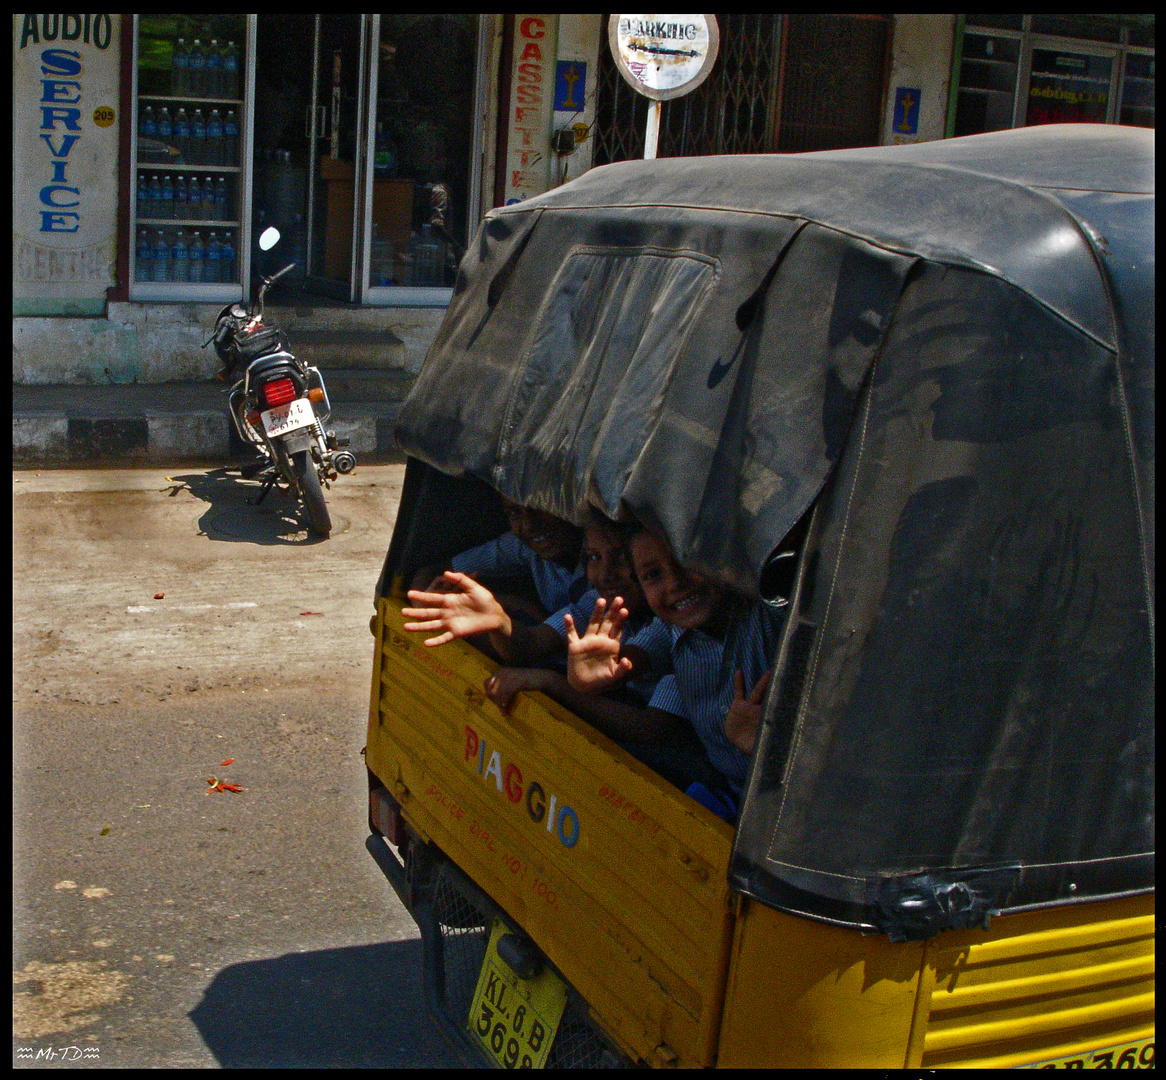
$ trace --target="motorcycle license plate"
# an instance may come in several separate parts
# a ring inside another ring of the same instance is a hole
[[[495,920],[468,1016],[468,1029],[478,1040],[489,1056],[504,1068],[543,1068],[565,1009],[567,995],[566,985],[547,966],[534,978],[523,978],[517,975],[499,955],[496,944],[507,930],[501,920]]]
[[[311,404],[305,399],[301,398],[284,405],[262,412],[261,416],[266,433],[270,436],[279,436],[311,425],[315,419]]]

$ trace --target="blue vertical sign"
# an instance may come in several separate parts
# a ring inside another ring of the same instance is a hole
[[[577,113],[584,109],[586,86],[586,63],[572,60],[559,60],[556,64],[554,102],[555,111]]]
[[[897,135],[916,135],[918,131],[919,111],[921,95],[921,89],[900,87],[896,88],[893,119],[893,132]]]

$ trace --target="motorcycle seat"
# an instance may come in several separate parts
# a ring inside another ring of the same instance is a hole
[[[283,351],[279,351],[261,357],[251,362],[247,369],[252,383],[279,369],[292,368],[298,374],[301,366],[293,354]]]

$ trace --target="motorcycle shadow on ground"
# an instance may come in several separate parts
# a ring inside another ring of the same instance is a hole
[[[167,477],[170,497],[177,497],[183,490],[210,505],[198,520],[200,534],[211,540],[266,545],[303,546],[325,542],[309,530],[297,499],[281,487],[273,487],[256,506],[264,486],[260,481],[246,476],[238,464]]]

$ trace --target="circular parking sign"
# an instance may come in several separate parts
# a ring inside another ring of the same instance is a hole
[[[609,20],[609,42],[612,54],[623,77],[640,93],[656,101],[668,100],[690,92],[706,79],[715,61],[719,46],[719,31],[715,16],[710,14],[612,14]]]

